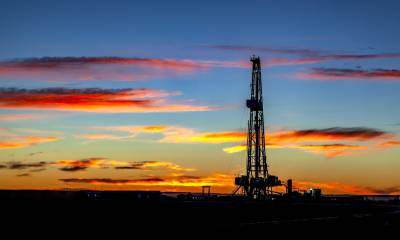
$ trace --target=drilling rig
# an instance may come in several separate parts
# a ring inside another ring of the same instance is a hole
[[[272,189],[273,187],[282,185],[278,177],[269,174],[265,148],[264,118],[263,109],[262,83],[261,76],[261,66],[260,57],[252,56],[250,60],[252,63],[252,78],[250,86],[250,98],[246,101],[246,105],[249,110],[250,114],[248,122],[247,145],[247,162],[246,167],[247,169],[246,174],[235,178],[235,184],[237,187],[233,194],[240,192],[249,198],[254,199],[264,199],[270,197],[273,193]]]

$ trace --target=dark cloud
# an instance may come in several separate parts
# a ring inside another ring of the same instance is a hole
[[[46,168],[39,168],[37,169],[32,169],[28,171],[30,172],[41,172],[46,170]]]
[[[95,167],[102,167],[103,163],[106,158],[100,157],[91,157],[93,158],[89,158],[77,160],[61,160],[56,162],[57,165],[64,166],[60,168],[58,170],[70,172],[81,171],[88,169],[86,168]]]
[[[376,129],[361,127],[347,127],[349,128],[341,127],[331,127],[333,128],[317,129],[312,129],[298,130],[288,131],[272,135],[267,137],[270,143],[291,142],[319,141],[336,140],[357,140],[362,141],[375,139],[384,137],[390,135],[390,133]]]
[[[400,70],[394,69],[375,69],[371,70],[353,69],[329,68],[311,68],[309,72],[299,73],[298,76],[299,78],[315,80],[333,80],[356,79],[360,79],[360,80],[364,79],[371,80],[400,80]]]
[[[267,58],[264,62],[265,67],[266,66],[294,65],[315,64],[317,63],[333,61],[359,61],[379,59],[389,59],[400,58],[400,53],[382,53],[380,54],[348,54],[326,55],[312,55],[303,57],[295,58]]]
[[[18,174],[15,176],[20,177],[28,177],[32,175],[29,173],[21,173],[23,174]]]
[[[377,194],[388,194],[386,195],[398,193],[400,192],[400,187],[397,186],[397,187],[378,188],[373,188],[369,187],[366,189],[368,189],[374,193]]]
[[[63,167],[58,169],[62,171],[72,172],[85,170],[89,167],[85,166],[67,166],[69,167]]]
[[[34,153],[29,153],[28,156],[30,157],[38,155],[43,154],[43,152],[32,152]]]
[[[335,60],[366,60],[375,59],[394,58],[400,58],[400,53],[380,53],[376,54],[341,54],[331,55],[315,56],[316,60],[326,61]]]
[[[199,180],[201,181],[204,178],[199,176],[184,175],[180,175],[182,176],[177,176],[176,179],[178,182],[183,183],[190,182],[194,181],[195,182]]]
[[[336,137],[350,138],[369,139],[379,137],[386,134],[386,132],[379,130],[370,128],[356,127],[342,128],[344,127],[331,127],[333,128],[320,129],[316,129],[300,130],[296,131],[296,135],[302,136],[313,135],[331,136]]]
[[[12,161],[14,162],[10,162],[0,165],[0,169],[19,170],[26,170],[30,172],[28,174],[28,172],[15,175],[18,177],[26,177],[31,176],[31,173],[38,172],[46,170],[46,167],[51,164],[53,163],[49,162],[43,162],[45,161],[37,162],[20,162]]]
[[[17,162],[13,161],[15,162],[10,162],[6,163],[5,168],[13,170],[22,170],[34,168],[41,168],[45,167],[50,163],[48,162],[43,162],[45,161],[37,162],[26,163],[24,162]]]
[[[132,162],[127,166],[118,166],[114,167],[115,169],[120,170],[130,170],[128,169],[136,170],[143,169],[150,165],[156,165],[160,163],[164,163],[165,162],[151,161],[139,161],[137,162]]]
[[[116,166],[115,169],[120,170],[130,170],[143,169],[139,166]]]
[[[268,46],[239,45],[202,45],[200,47],[217,49],[231,51],[242,51],[254,53],[255,52],[265,52],[277,54],[286,54],[297,55],[300,57],[294,58],[267,58],[264,62],[265,66],[282,65],[294,65],[311,64],[324,62],[331,61],[357,61],[379,59],[383,59],[400,58],[400,53],[386,53],[364,54],[323,54],[323,51],[301,48],[279,48]]]
[[[178,69],[187,68],[191,69],[197,67],[204,67],[203,65],[197,64],[194,62],[181,60],[150,58],[129,58],[108,56],[110,57],[53,57],[31,58],[20,59],[4,61],[0,61],[0,73],[3,72],[15,70],[40,70],[57,69],[66,70],[76,68],[82,68],[94,65],[119,65],[140,66],[144,66],[152,68],[162,67],[167,68]]]
[[[182,167],[176,164],[170,162],[150,161],[128,162],[109,160],[107,158],[97,157],[92,157],[94,158],[89,158],[77,160],[61,160],[56,162],[55,164],[62,167],[58,170],[72,172],[85,170],[89,168],[101,168],[103,169],[112,167],[118,170],[130,170],[134,169],[143,170],[147,170],[157,168],[173,170],[178,171],[191,171],[192,169]]]
[[[169,176],[161,177],[154,177],[134,179],[122,179],[100,178],[70,178],[60,179],[58,180],[67,183],[80,183],[93,184],[116,185],[147,185],[180,186],[189,186],[198,185],[200,186],[204,184],[222,184],[222,181],[225,185],[228,180],[230,185],[232,180],[230,176],[220,174],[215,176],[205,177],[186,175]]]
[[[235,67],[237,63],[233,64],[229,62],[219,61],[205,61],[172,59],[148,58],[129,58],[112,56],[110,57],[53,57],[31,58],[20,59],[0,61],[0,79],[25,79],[27,78],[35,80],[35,79],[51,81],[77,81],[110,80],[133,81],[141,81],[153,78],[162,78],[167,75],[174,76],[191,73],[195,71],[205,70],[217,64],[220,66]]]
[[[103,184],[116,184],[114,185],[123,184],[144,183],[159,183],[164,181],[164,179],[158,178],[153,178],[133,179],[120,179],[100,178],[69,178],[65,179],[60,179],[58,180],[67,183],[78,183]]]
[[[210,48],[222,50],[235,51],[256,52],[265,52],[279,54],[286,54],[305,55],[315,55],[320,54],[320,51],[312,50],[313,49],[295,48],[279,48],[268,46],[260,46],[240,45],[201,45],[201,47],[208,48]]]

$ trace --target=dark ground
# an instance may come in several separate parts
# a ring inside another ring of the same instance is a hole
[[[367,233],[371,231],[381,234],[386,234],[400,231],[400,208],[399,204],[358,202],[254,202],[234,200],[200,200],[194,201],[160,200],[148,201],[138,200],[134,201],[112,200],[25,200],[13,199],[0,202],[1,209],[2,229],[7,230],[18,226],[19,231],[13,231],[14,237],[29,232],[40,235],[50,229],[64,236],[88,234],[92,236],[128,234],[162,235],[180,238],[186,234],[202,237],[210,236],[214,234],[235,235],[251,234],[263,235],[272,233],[285,234],[313,235],[320,231],[326,231],[325,234],[336,234],[340,232]]]

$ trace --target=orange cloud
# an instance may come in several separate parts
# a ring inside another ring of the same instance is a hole
[[[146,162],[142,162],[142,168],[146,169],[147,168],[164,168],[172,170],[181,171],[194,171],[194,169],[190,168],[185,168],[181,166],[174,163],[168,162],[150,161],[144,161]]]
[[[332,157],[347,155],[351,154],[351,151],[356,150],[366,149],[368,147],[366,146],[353,145],[345,144],[324,144],[320,145],[308,145],[294,146],[293,148],[301,149],[302,150],[313,153],[318,154],[322,154],[326,156],[329,159],[334,158]]]
[[[62,166],[59,170],[65,171],[69,171],[71,172],[85,170],[88,168],[106,168],[110,165],[117,164],[119,163],[115,161],[106,160],[106,158],[94,157],[95,158],[91,158],[76,160],[60,160],[55,163],[57,165]]]
[[[238,145],[230,147],[223,148],[223,151],[230,154],[235,153],[241,152],[246,150],[247,149],[247,145],[245,144],[240,144],[242,145]]]
[[[165,143],[206,143],[215,144],[229,142],[238,142],[242,141],[246,139],[246,134],[242,132],[231,131],[223,132],[199,132],[193,129],[176,126],[162,125],[127,125],[123,126],[96,127],[95,129],[107,130],[125,132],[132,134],[130,137],[134,137],[141,133],[159,133],[164,136],[158,141]]]
[[[81,134],[76,136],[79,138],[80,138],[88,140],[122,140],[127,138],[127,137],[111,135],[112,134]]]
[[[193,139],[194,141],[219,143],[224,142],[234,142],[241,141],[245,140],[247,136],[245,133],[239,132],[221,132],[217,133],[206,133],[199,136],[195,136]]]
[[[152,134],[157,133],[164,134],[168,131],[177,128],[173,126],[155,125],[123,125],[119,126],[95,127],[92,128],[98,130],[108,131],[125,132],[130,134],[124,136],[119,135],[99,133],[82,134],[76,135],[76,137],[91,141],[105,140],[108,141],[119,141],[128,140],[137,137],[140,133]]]
[[[146,126],[142,128],[142,131],[147,132],[157,133],[158,132],[162,132],[169,128],[169,126],[159,125],[153,125],[151,126]]]
[[[374,141],[391,138],[394,134],[375,129],[358,127],[346,128],[335,127],[333,128],[297,130],[292,130],[270,133],[266,135],[267,148],[286,148],[297,149],[316,154],[323,154],[328,158],[332,158],[336,156],[352,154],[356,150],[366,149],[368,147],[357,144],[337,143],[331,143],[331,141]],[[124,138],[134,137],[141,133],[160,133],[162,136],[159,142],[164,143],[187,143],[210,144],[235,143],[241,143],[243,144],[222,148],[225,153],[236,153],[246,150],[247,133],[239,131],[213,132],[200,132],[193,129],[174,126],[162,125],[159,126],[122,126],[96,127],[98,129],[127,132],[133,134]],[[328,142],[322,144],[320,142]]]
[[[334,158],[332,157],[347,155],[351,154],[353,150],[357,150],[366,149],[368,146],[351,145],[347,144],[318,144],[300,145],[286,144],[288,145],[282,144],[267,144],[266,147],[268,149],[282,148],[289,149],[297,149],[316,154],[324,155],[329,159]],[[244,151],[248,148],[246,144],[242,144],[234,146],[225,148],[224,147],[223,151],[230,154]]]
[[[23,148],[33,146],[38,144],[56,141],[63,139],[60,137],[50,136],[46,137],[36,136],[14,136],[10,137],[6,140],[0,140],[0,149],[1,149]]]
[[[95,127],[95,129],[108,130],[114,131],[125,132],[133,134],[144,133],[161,133],[174,130],[179,128],[174,126],[162,125],[123,125],[121,126],[117,126],[99,127]]]
[[[135,138],[137,136],[142,133],[155,134],[159,133],[164,135],[172,132],[181,131],[187,131],[187,129],[173,126],[161,125],[123,125],[119,126],[95,127],[93,129],[111,131],[124,132],[129,133],[129,135],[123,136],[118,136],[110,134],[84,134],[78,135],[78,137],[89,140],[122,140],[131,138]]]
[[[380,144],[379,147],[384,148],[400,147],[400,141],[394,140],[390,140],[392,141],[386,141]]]
[[[192,168],[186,168],[171,162],[151,161],[142,161],[140,162],[136,162],[128,163],[122,166],[118,166],[114,168],[117,169],[135,169],[148,170],[153,168],[157,168],[180,171],[194,171],[194,169]]]
[[[241,152],[247,150],[247,144],[241,144],[236,146],[228,147],[224,148],[223,151],[230,154],[235,153]],[[266,148],[270,149],[275,148],[285,148],[290,146],[279,145],[281,144],[266,143]]]
[[[297,130],[293,130],[271,133],[267,133],[266,138],[266,142],[272,147],[277,147],[283,143],[313,142],[328,141],[338,141],[336,140],[345,141],[347,140],[352,141],[362,141],[383,139],[392,136],[391,134],[386,132],[375,129],[358,127],[346,128],[335,127],[333,128]],[[182,135],[172,135],[166,139],[172,142],[205,142],[214,143],[237,142],[244,142],[247,138],[247,134],[244,132],[227,132],[205,133],[199,133],[187,131],[187,133]]]
[[[199,106],[182,103],[172,103],[168,101],[167,96],[175,96],[181,94],[178,92],[169,92],[161,90],[147,89],[124,89],[112,90],[92,88],[85,89],[50,88],[29,90],[25,89],[0,88],[0,108],[7,109],[43,109],[65,111],[99,112],[106,113],[131,112],[176,112],[199,111],[204,111],[215,110],[211,107],[205,106]]]
[[[177,143],[204,143],[215,144],[231,142],[240,142],[246,140],[246,134],[242,132],[206,132],[200,133],[193,130],[187,129],[186,131],[182,131],[167,133],[165,137],[160,142]]]

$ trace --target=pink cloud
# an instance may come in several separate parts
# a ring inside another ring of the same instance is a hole
[[[33,58],[4,61],[0,61],[0,79],[32,79],[46,81],[81,80],[85,81],[100,80],[110,80],[139,81],[157,78],[164,78],[167,76],[182,75],[217,67],[230,68],[234,68],[249,67],[249,63],[241,61],[203,60],[173,59],[147,58],[105,57],[44,57],[40,58]]]

